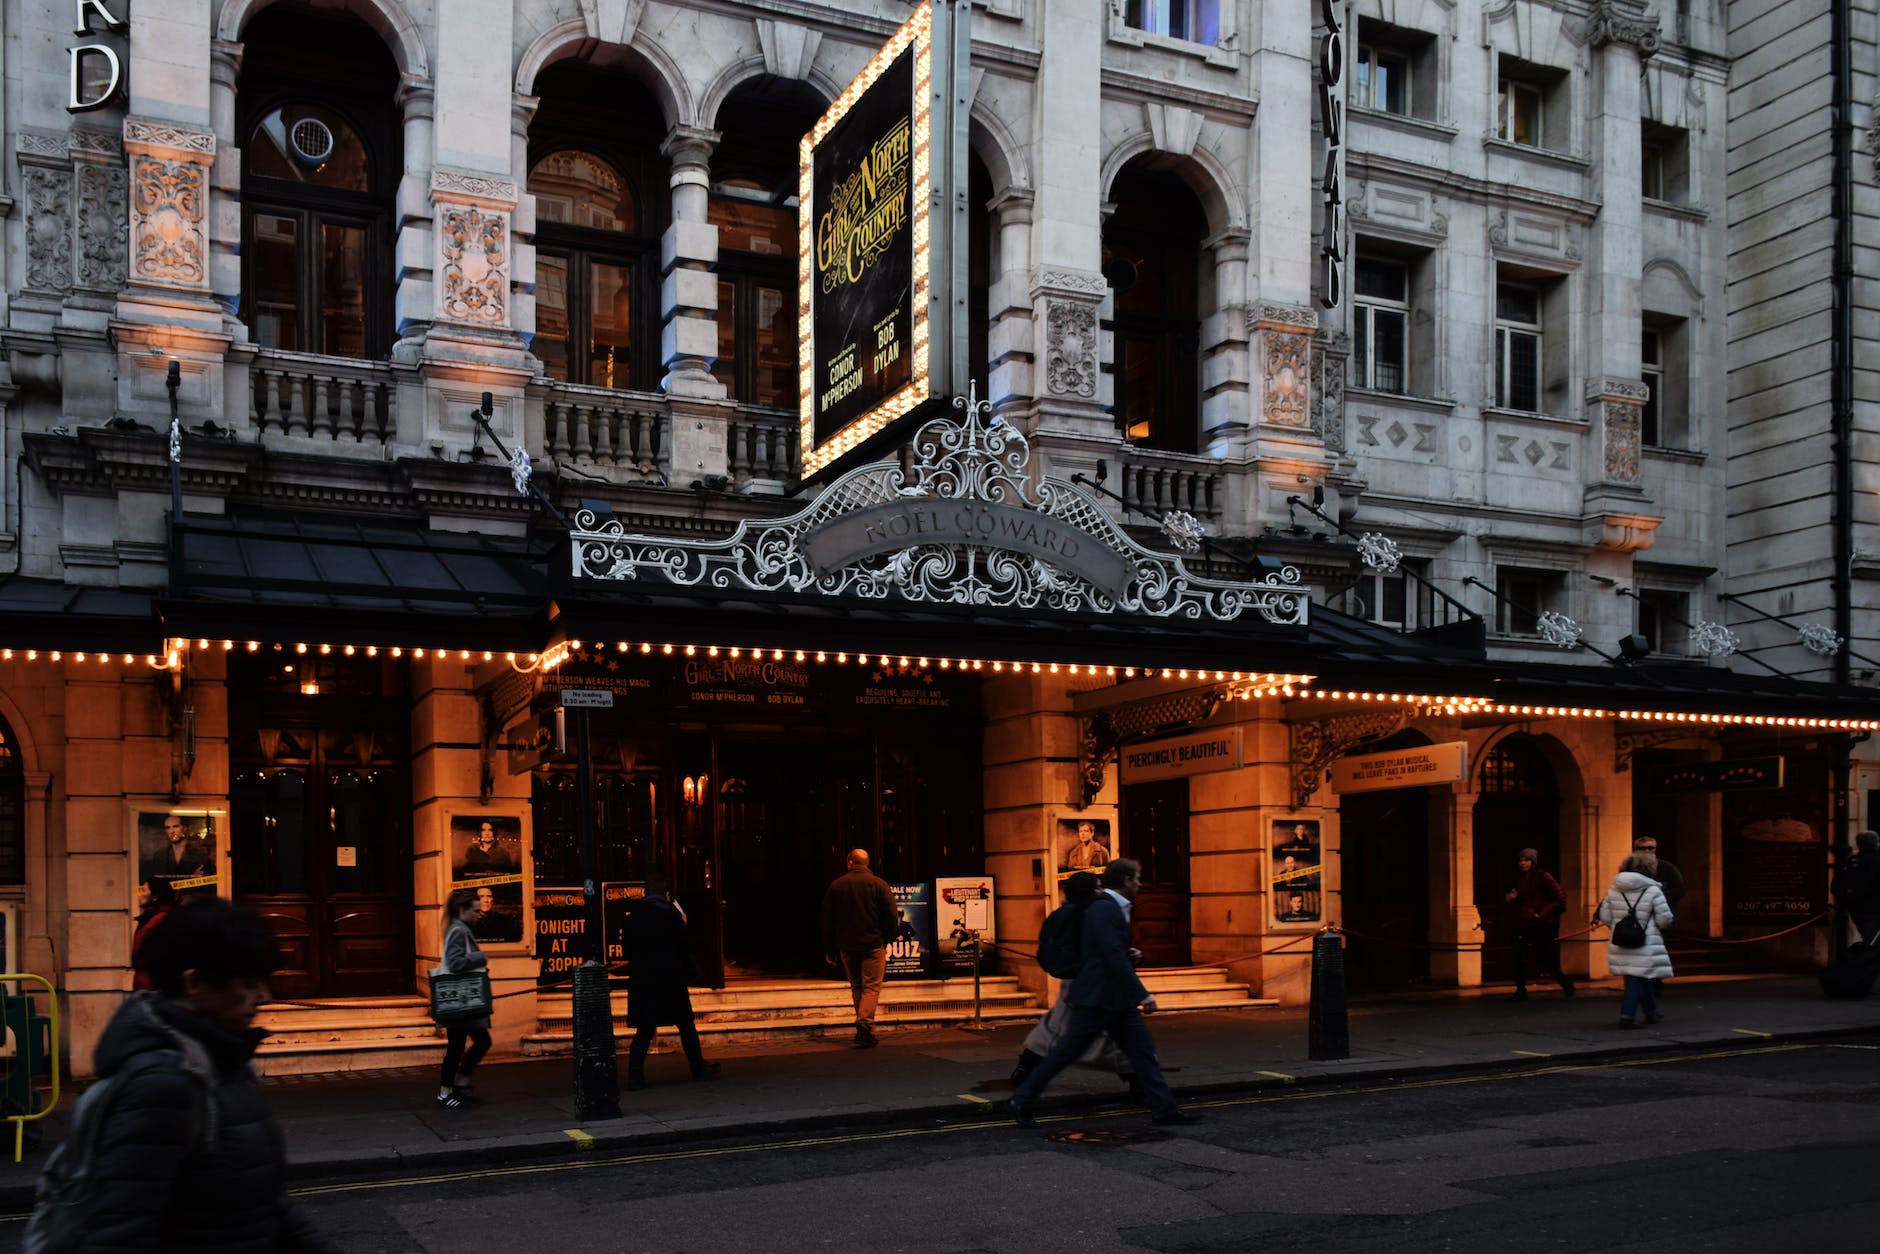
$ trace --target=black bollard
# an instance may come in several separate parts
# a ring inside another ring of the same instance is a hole
[[[1313,941],[1309,1017],[1309,1057],[1314,1061],[1346,1059],[1350,1053],[1342,937],[1335,929],[1327,928],[1316,935]]]
[[[607,967],[591,959],[575,969],[573,980],[573,1037],[577,1118],[585,1120],[620,1118],[620,1094]]]

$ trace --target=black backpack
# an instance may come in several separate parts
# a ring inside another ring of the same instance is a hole
[[[1612,926],[1611,941],[1614,946],[1626,949],[1639,949],[1645,947],[1648,939],[1647,930],[1636,914],[1637,902],[1621,893],[1622,898],[1628,906],[1627,914]]]
[[[1068,979],[1077,976],[1082,964],[1082,928],[1085,905],[1065,903],[1052,912],[1043,923],[1038,937],[1037,962],[1042,969],[1055,978]]]

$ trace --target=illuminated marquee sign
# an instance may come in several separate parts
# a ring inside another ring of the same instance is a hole
[[[955,281],[955,262],[965,262],[963,208],[950,193],[966,149],[953,119],[965,116],[952,66],[963,61],[965,17],[949,0],[933,0],[920,8],[879,51],[802,141],[800,178],[799,339],[801,446],[805,478],[814,479],[932,401],[964,388],[953,376],[962,354],[964,283]]]

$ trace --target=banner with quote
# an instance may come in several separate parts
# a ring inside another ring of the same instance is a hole
[[[863,455],[897,424],[952,391],[964,341],[964,200],[952,193],[965,182],[964,106],[955,87],[964,59],[967,9],[951,0],[927,0],[879,50],[801,142],[799,230],[799,352],[802,462],[806,481],[826,475],[850,454]]]
[[[1346,794],[1459,782],[1467,778],[1467,742],[1444,742],[1389,751],[1343,757],[1334,761],[1327,771],[1329,784],[1335,793]]]

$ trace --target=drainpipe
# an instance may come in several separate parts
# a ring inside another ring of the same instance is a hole
[[[1853,346],[1852,325],[1854,146],[1852,109],[1851,0],[1830,0],[1832,189],[1831,210],[1835,222],[1831,282],[1831,323],[1832,593],[1834,629],[1845,643],[1835,656],[1834,683],[1845,686],[1851,682],[1851,652],[1854,640],[1851,596],[1853,544],[1854,495],[1852,461],[1853,407]],[[1844,736],[1834,758],[1831,783],[1831,866],[1851,837],[1850,796],[1853,738]],[[1840,910],[1836,910],[1829,940],[1830,954],[1839,955],[1847,930]]]

